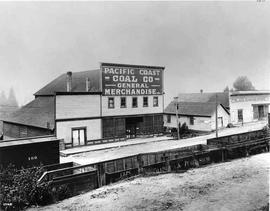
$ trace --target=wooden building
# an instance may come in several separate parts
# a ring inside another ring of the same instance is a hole
[[[59,163],[59,140],[54,137],[50,136],[43,137],[27,138],[0,141],[0,166],[5,167],[11,164],[15,165],[18,168],[24,167],[25,168],[35,166],[39,166],[40,164],[47,165],[55,164]]]
[[[234,124],[240,124],[244,123],[260,121],[260,120],[267,121],[267,116],[270,111],[269,109],[270,101],[270,91],[237,91],[239,92],[234,92],[230,93],[230,104],[231,118],[231,122]]]
[[[227,126],[230,121],[230,114],[227,108],[229,104],[228,100],[228,93],[187,93],[185,94],[179,94],[177,100],[173,100],[164,110],[164,126],[167,128],[177,128],[177,123],[176,114],[178,114],[178,121],[182,126],[185,122],[189,129],[196,131],[212,131],[216,129],[216,95],[217,97],[217,102],[218,124],[218,128],[222,128]],[[176,113],[176,108],[178,109]]]
[[[101,63],[100,69],[81,72],[69,72],[61,75],[34,94],[36,98],[9,118],[4,120],[4,136],[14,138],[35,135],[40,132],[41,135],[54,133],[57,138],[61,138],[72,147],[81,145],[85,145],[88,141],[106,138],[124,137],[131,138],[146,134],[155,134],[163,132],[163,112],[164,108],[163,83],[163,75],[164,67],[155,66],[133,65],[121,64]]]

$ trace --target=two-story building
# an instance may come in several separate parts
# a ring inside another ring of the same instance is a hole
[[[126,137],[130,138],[146,134],[156,134],[163,131],[163,112],[164,108],[163,75],[164,67],[154,66],[101,63],[100,69],[81,72],[69,72],[61,75],[34,94],[35,99],[8,118],[4,120],[4,134],[5,138],[11,138],[26,137],[34,135],[38,135],[55,134],[57,138],[63,138],[65,143],[69,143],[72,146],[85,145],[87,141],[95,140],[105,138]]]

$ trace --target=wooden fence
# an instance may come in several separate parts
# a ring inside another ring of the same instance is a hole
[[[208,146],[203,144],[162,151],[149,153],[145,153],[97,163],[63,168],[45,172],[38,182],[40,182],[48,180],[53,181],[55,185],[64,184],[68,184],[72,187],[75,194],[82,190],[84,186],[88,190],[103,186],[123,179],[130,176],[152,172],[182,172],[188,169],[216,162],[221,162],[227,160],[267,151],[269,151],[269,145],[270,141],[269,137],[265,137],[265,133],[262,131],[253,131],[255,132],[244,133],[236,135],[221,137],[217,139],[209,139],[207,142]]]

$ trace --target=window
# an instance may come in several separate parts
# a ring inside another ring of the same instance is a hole
[[[137,107],[138,103],[137,102],[137,97],[133,97],[132,100],[132,107]]]
[[[243,122],[243,110],[242,109],[238,109],[238,122]]]
[[[73,128],[72,131],[72,145],[75,146],[85,145],[86,139],[86,128]]]
[[[190,117],[190,125],[194,125],[194,117]]]
[[[154,97],[153,98],[153,107],[158,107],[158,97],[156,96]]]
[[[122,108],[126,108],[126,97],[121,97],[120,100],[120,107]]]
[[[109,97],[108,100],[108,108],[114,108],[114,98],[113,97]]]
[[[167,123],[171,123],[171,115],[167,115]]]
[[[143,107],[148,107],[148,97],[143,97]]]

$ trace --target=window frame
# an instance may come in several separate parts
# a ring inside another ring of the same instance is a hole
[[[127,107],[126,98],[127,97],[120,97],[120,108],[126,108]],[[124,99],[124,105],[122,105],[122,99]]]
[[[146,96],[144,96],[143,99],[143,107],[148,107],[149,105],[148,101],[148,97]],[[145,102],[145,98],[146,100],[146,105]]]
[[[194,116],[190,116],[189,121],[190,125],[194,125]]]
[[[114,109],[115,107],[114,97],[108,97],[108,109]],[[112,106],[110,106],[110,99],[112,99]]]
[[[167,123],[171,123],[171,115],[169,113],[167,116]]]
[[[158,107],[159,105],[159,100],[158,96],[153,96],[153,107]],[[155,98],[156,100],[156,105],[155,102]]]
[[[132,97],[132,108],[137,108],[138,106],[138,97]],[[134,105],[134,101],[136,98],[136,105]]]

